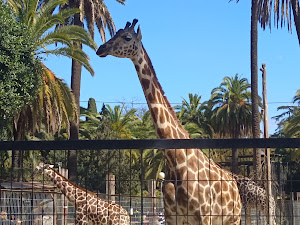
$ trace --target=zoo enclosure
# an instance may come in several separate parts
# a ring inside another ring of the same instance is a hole
[[[88,151],[95,150],[99,151],[104,150],[109,152],[114,151],[121,151],[128,150],[139,149],[186,149],[193,148],[208,149],[209,155],[212,150],[236,148],[240,149],[257,148],[274,148],[278,149],[283,148],[300,148],[300,139],[288,139],[284,138],[280,139],[269,139],[203,139],[181,140],[103,140],[87,141],[83,140],[75,141],[41,141],[19,142],[0,142],[0,152],[9,150],[40,151],[51,151],[58,152],[66,150]],[[132,223],[136,222],[142,224],[146,214],[151,223],[154,221],[156,216],[163,213],[163,206],[160,198],[155,198],[156,204],[153,205],[153,197],[145,196],[142,194],[148,182],[144,177],[143,164],[141,161],[140,168],[140,176],[138,182],[140,183],[141,195],[135,196],[130,194],[126,196],[119,193],[115,194],[115,202],[125,207],[130,214]],[[277,205],[280,210],[277,216],[278,224],[300,224],[300,204],[295,199],[291,193],[287,193],[283,187],[279,187],[279,192],[274,194],[278,198]],[[58,224],[54,217],[59,218],[61,212],[57,208],[59,204],[52,202],[53,209],[49,214],[53,215],[51,224]],[[283,183],[288,184],[292,187],[298,185],[300,180],[287,180],[287,177],[280,177],[279,184]],[[20,214],[22,218],[25,216],[32,215],[36,205],[32,202],[30,206],[32,210],[26,214],[23,210],[17,213],[10,211],[10,215],[14,213]],[[292,162],[283,162],[275,159],[273,162],[273,169],[279,163],[276,169],[279,170],[279,175],[282,175],[280,167]],[[260,220],[259,224],[264,224],[264,219],[258,218],[256,213],[254,213],[254,220]],[[19,191],[22,199],[26,190],[21,188]],[[124,180],[117,179],[117,183],[121,186]],[[32,195],[26,199],[38,199],[41,197],[35,197]],[[50,161],[57,162],[54,154]],[[34,224],[34,220],[29,220],[28,224]],[[8,178],[3,179],[2,174],[0,174],[0,179],[6,180]],[[102,195],[102,198],[109,198],[109,196]],[[31,193],[38,192],[32,188]],[[15,191],[11,188],[9,191],[12,193]],[[130,186],[133,180],[128,181]],[[13,204],[9,209],[14,209]],[[24,202],[21,200],[21,207]],[[21,168],[30,170],[31,168]],[[47,214],[42,213],[42,217]],[[279,193],[283,196],[277,196]],[[2,189],[1,193],[5,193]],[[75,211],[70,210],[71,213]]]

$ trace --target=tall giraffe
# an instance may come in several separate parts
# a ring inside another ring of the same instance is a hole
[[[76,208],[75,219],[76,224],[83,225],[91,224],[104,225],[130,225],[130,219],[127,211],[121,206],[117,204],[110,203],[100,198],[94,193],[80,187],[70,181],[55,170],[54,170],[52,165],[46,164],[41,162],[36,168],[33,174],[33,177],[39,173],[44,173],[44,175],[48,176],[67,198],[73,205]]]
[[[203,152],[199,149],[165,149],[164,154],[167,162],[168,168],[164,190],[164,200],[166,220],[168,225],[188,223],[192,224],[213,225],[217,224],[230,225],[240,225],[241,201],[237,184],[231,173],[223,169],[207,158]],[[190,139],[189,135],[178,120],[173,109],[165,96],[157,77],[149,57],[141,42],[142,37],[140,28],[135,32],[134,27],[137,22],[136,18],[132,24],[128,22],[124,29],[120,29],[113,38],[98,48],[97,53],[101,58],[110,55],[122,58],[130,58],[134,64],[148,104],[154,124],[157,136],[163,139]]]

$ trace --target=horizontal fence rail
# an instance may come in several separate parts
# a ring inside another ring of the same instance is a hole
[[[300,148],[300,138],[270,138],[268,139],[167,139],[127,140],[78,140],[56,141],[6,141],[0,142],[0,151],[3,150],[82,150],[87,149],[91,150],[104,149],[139,149],[156,148],[161,149],[168,148],[166,149],[199,148],[205,149],[206,148]]]

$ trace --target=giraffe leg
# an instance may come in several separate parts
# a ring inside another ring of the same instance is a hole
[[[251,217],[251,207],[249,207],[245,206],[245,210],[246,220],[246,225],[251,225],[252,224]]]
[[[232,224],[235,225],[241,225],[241,216],[235,216],[234,215]]]
[[[175,198],[175,187],[173,183],[169,182],[170,183],[165,184],[164,189],[164,196],[165,214],[166,225],[184,224],[185,217],[183,216],[185,215],[178,215]]]

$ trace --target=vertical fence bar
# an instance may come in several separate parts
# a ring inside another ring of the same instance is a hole
[[[140,175],[141,183],[141,225],[143,224],[144,220],[144,198],[143,193],[144,189],[143,191],[144,187],[144,174],[143,159],[143,154],[144,150],[142,148],[141,153],[141,157],[140,161],[141,165],[141,177]]]

